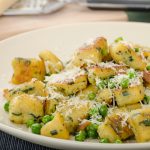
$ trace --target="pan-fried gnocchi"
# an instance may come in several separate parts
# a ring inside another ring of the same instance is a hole
[[[35,58],[14,58],[12,61],[12,65],[14,72],[11,79],[11,83],[16,85],[11,88],[4,89],[3,94],[4,97],[7,101],[4,106],[4,110],[8,113],[10,121],[11,121],[17,124],[25,124],[35,134],[40,134],[44,136],[69,140],[73,138],[74,140],[82,142],[88,139],[97,139],[101,143],[124,143],[129,142],[131,137],[136,141],[134,142],[150,142],[150,60],[150,53],[149,48],[128,42],[124,41],[123,38],[118,38],[110,45],[105,37],[98,37],[96,39],[86,43],[76,51],[71,59],[67,63],[63,62],[54,54],[50,51],[46,50],[39,52],[39,59]]]

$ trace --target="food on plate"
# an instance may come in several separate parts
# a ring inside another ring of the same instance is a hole
[[[63,63],[55,54],[47,50],[43,51],[38,54],[40,59],[34,58],[15,58],[12,60],[13,74],[11,81],[15,86],[3,90],[3,96],[7,101],[4,106],[4,110],[9,113],[9,120],[17,124],[26,124],[32,133],[54,138],[67,139],[67,140],[72,139],[82,142],[88,139],[94,139],[102,143],[116,143],[120,144],[135,140],[135,142],[150,142],[150,55],[149,48],[132,43],[124,41],[122,37],[118,38],[111,44],[103,37],[99,37],[94,40],[88,42],[80,48],[76,50],[72,58],[67,63]]]

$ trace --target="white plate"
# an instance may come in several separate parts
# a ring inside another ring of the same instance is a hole
[[[87,40],[99,36],[105,36],[110,42],[117,37],[122,36],[126,39],[130,41],[136,42],[145,45],[150,46],[150,24],[138,23],[104,22],[101,23],[89,23],[70,25],[48,28],[27,33],[16,36],[6,40],[0,42],[0,87],[1,91],[0,96],[0,130],[8,133],[25,140],[35,143],[50,147],[62,149],[84,149],[88,150],[95,149],[99,150],[104,149],[137,149],[135,150],[142,149],[150,149],[150,143],[146,143],[138,144],[135,143],[131,144],[107,144],[78,142],[51,138],[33,134],[28,132],[26,128],[22,126],[16,125],[9,122],[7,113],[4,112],[3,107],[4,101],[2,95],[2,89],[9,87],[8,80],[9,82],[12,74],[11,64],[11,60],[15,57],[37,57],[40,51],[46,49],[53,51],[57,55],[63,60],[69,59],[75,49],[77,48]]]

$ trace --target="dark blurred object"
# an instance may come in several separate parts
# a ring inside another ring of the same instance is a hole
[[[55,150],[57,149],[49,148],[35,144],[22,140],[7,134],[1,131],[0,132],[0,138],[1,136],[0,141],[0,150]]]
[[[143,22],[150,22],[150,10],[149,12],[141,11],[143,12],[139,11],[127,11],[128,19],[130,21]]]
[[[121,9],[136,10],[150,10],[150,0],[87,0],[87,6],[92,9]]]

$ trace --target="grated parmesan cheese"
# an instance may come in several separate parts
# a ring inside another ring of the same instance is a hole
[[[49,77],[46,77],[45,81],[48,81],[48,83],[60,83],[69,82],[73,82],[71,81],[75,82],[75,81],[78,76],[85,75],[85,71],[80,69],[79,67],[75,67],[75,68],[65,71],[62,72],[58,74],[54,74]]]

